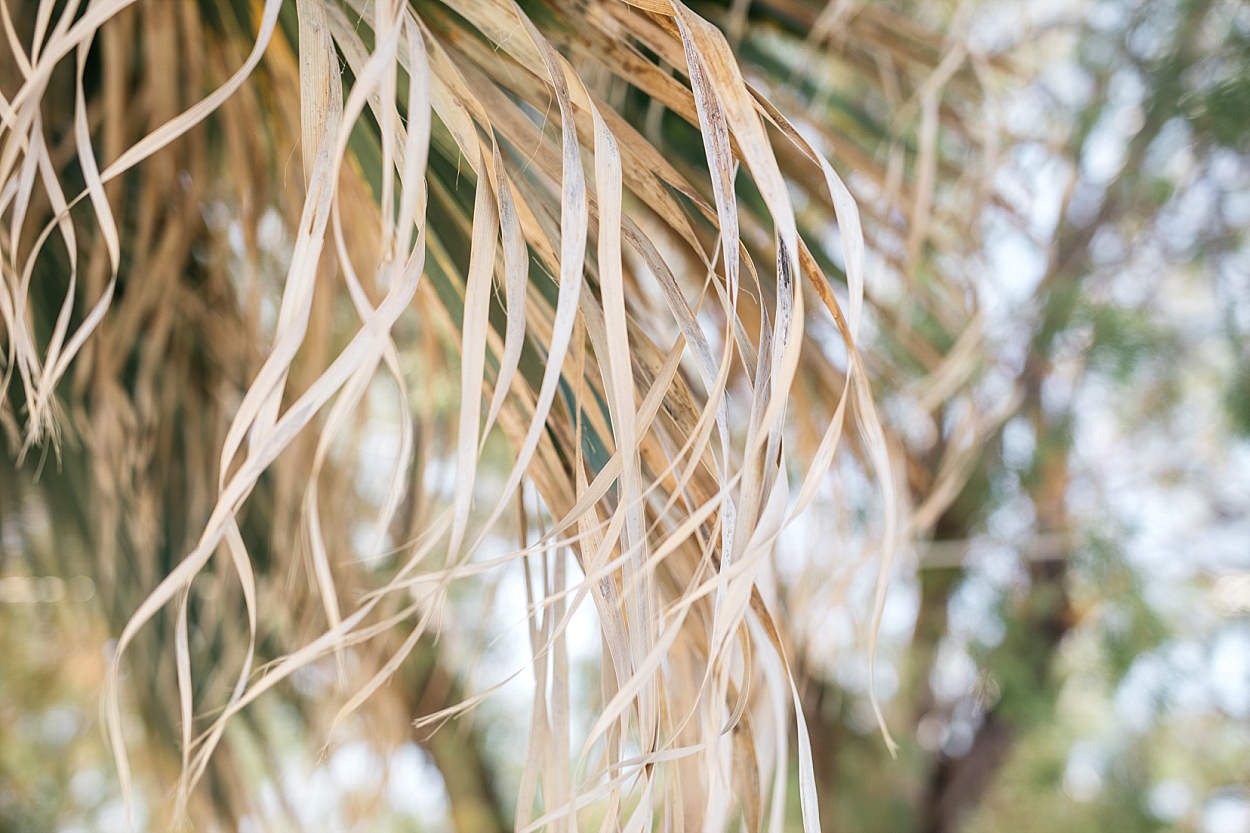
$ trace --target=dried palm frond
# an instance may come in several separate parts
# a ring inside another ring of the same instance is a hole
[[[662,2],[313,0],[185,4],[45,1],[2,18],[10,54],[0,66],[0,313],[6,337],[3,417],[15,455],[59,440],[69,485],[90,483],[91,526],[81,536],[123,621],[106,696],[109,734],[124,789],[131,789],[121,673],[141,645],[159,683],[141,693],[163,703],[182,755],[177,814],[185,814],[235,715],[303,669],[329,659],[347,685],[328,724],[345,721],[456,616],[456,587],[518,568],[533,585],[527,605],[532,656],[511,671],[533,675],[537,693],[515,828],[572,828],[580,815],[639,829],[662,817],[672,828],[778,825],[786,806],[790,707],[796,716],[802,817],[817,826],[810,748],[770,587],[777,538],[825,484],[852,414],[853,451],[882,488],[877,617],[901,522],[892,475],[899,450],[878,419],[869,377],[936,412],[976,374],[975,311],[951,264],[965,250],[967,195],[988,193],[937,148],[942,127],[967,156],[993,152],[966,112],[994,61],[971,57],[957,38],[934,49],[922,31],[875,7],[819,9],[773,0],[742,8]],[[589,599],[603,633],[602,707],[583,736],[573,737],[566,628]],[[852,130],[855,107],[821,78],[801,101],[791,43],[829,73],[872,79],[887,112]],[[361,463],[359,421],[385,407],[394,413],[387,464]],[[959,480],[959,461],[943,460],[921,514],[930,516]],[[417,716],[420,728],[435,727],[484,699],[490,687]],[[907,283],[890,297],[868,287],[865,228],[878,273]],[[867,359],[859,349],[865,319],[889,346]],[[848,170],[869,222],[835,168]],[[521,501],[528,482],[540,498],[536,510]],[[920,112],[914,145],[903,127]],[[455,472],[444,489],[431,468]]]

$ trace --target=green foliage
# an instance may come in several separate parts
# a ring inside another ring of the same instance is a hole
[[[1090,367],[1108,373],[1116,382],[1123,384],[1129,382],[1142,362],[1173,354],[1181,348],[1180,339],[1157,319],[1152,312],[1129,308],[1119,304],[1092,302],[1081,307],[1075,317],[1075,323],[1089,326],[1091,335],[1089,351]]]
[[[1238,366],[1232,376],[1228,381],[1223,400],[1224,407],[1232,430],[1244,437],[1250,437],[1250,363],[1242,361]]]

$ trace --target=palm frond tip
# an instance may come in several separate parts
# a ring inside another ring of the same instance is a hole
[[[770,73],[794,73],[768,38],[802,39],[806,4],[756,3],[761,37],[737,26],[738,52],[712,20],[736,27],[716,4],[463,1],[451,4],[353,0],[210,4],[44,3],[2,18],[11,54],[0,63],[0,316],[6,336],[3,417],[17,451],[49,441],[66,424],[81,438],[92,482],[117,484],[88,538],[117,587],[137,578],[147,596],[128,599],[106,697],[110,741],[126,789],[131,771],[121,716],[122,664],[155,627],[182,752],[179,804],[186,807],[235,714],[320,659],[371,652],[330,723],[345,721],[450,615],[456,582],[537,562],[543,567],[527,608],[538,696],[516,826],[556,826],[591,803],[625,819],[639,808],[679,808],[690,819],[744,817],[753,830],[785,803],[789,732],[773,697],[796,714],[803,818],[816,824],[809,746],[784,640],[765,591],[778,538],[827,480],[851,414],[853,449],[884,495],[876,618],[903,521],[892,473],[900,449],[879,421],[868,378],[903,391],[918,363],[933,380],[918,395],[934,409],[972,376],[968,354],[899,322],[902,311],[866,287],[868,235],[893,273],[929,276],[915,302],[941,334],[973,316],[923,254],[926,242],[961,232],[950,192],[968,185],[935,150],[943,121],[975,149],[957,111],[991,65],[952,48],[934,53],[871,6],[850,20],[882,47],[875,70],[887,89],[920,102],[916,147],[832,98],[773,102],[760,92]],[[566,627],[588,596],[603,631],[603,707],[572,758]],[[347,452],[379,397],[393,404],[393,454],[364,499],[336,477],[360,466]],[[860,356],[865,317],[888,322],[904,360]],[[267,607],[296,568],[309,576],[276,626]],[[818,53],[851,72],[868,73],[866,49]],[[230,585],[226,611],[196,603],[196,585]],[[432,727],[480,702],[486,691],[420,716]],[[431,457],[455,471],[447,489],[425,487]],[[441,454],[422,439],[422,425],[455,437],[455,452]],[[865,218],[827,154],[871,197]],[[166,494],[168,459],[186,459],[185,485]],[[482,561],[483,546],[505,535],[517,544],[505,557]],[[115,556],[119,546],[147,554],[134,578]],[[542,505],[512,516],[530,482]],[[953,461],[935,492],[948,497],[960,469]],[[847,117],[867,128],[857,137],[827,126]],[[363,544],[347,533],[364,513],[370,518]],[[918,170],[916,191],[901,188],[900,169]],[[781,114],[788,102],[806,113],[797,126]],[[499,475],[496,436],[512,450]],[[564,573],[564,553],[575,556],[581,577]]]

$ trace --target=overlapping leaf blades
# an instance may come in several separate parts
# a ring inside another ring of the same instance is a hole
[[[856,203],[825,157],[838,138],[821,132],[816,147],[751,85],[724,34],[682,3],[426,3],[269,0],[204,34],[214,69],[235,58],[224,83],[202,98],[197,70],[164,102],[186,102],[134,139],[114,127],[129,76],[110,37],[129,2],[39,4],[27,40],[4,18],[20,83],[4,89],[0,181],[6,374],[14,374],[25,412],[5,419],[27,448],[56,426],[56,388],[105,316],[120,280],[131,294],[177,282],[191,242],[141,272],[123,263],[133,222],[137,256],[146,258],[159,201],[124,219],[114,183],[142,161],[156,165],[210,117],[243,154],[212,160],[234,176],[242,207],[252,187],[290,190],[290,170],[252,168],[245,160],[269,135],[279,148],[298,122],[305,180],[301,199],[279,198],[294,233],[272,331],[253,327],[237,360],[257,367],[218,440],[217,493],[192,506],[205,520],[120,632],[120,656],[171,609],[182,756],[181,802],[207,769],[231,717],[304,666],[404,630],[340,707],[336,722],[362,704],[402,663],[444,611],[453,584],[530,558],[543,562],[548,580],[531,598],[532,667],[538,687],[527,772],[517,812],[519,829],[568,826],[587,805],[632,830],[666,817],[676,828],[742,816],[752,828],[779,820],[785,801],[788,725],[777,705],[792,698],[799,725],[803,817],[816,824],[809,752],[781,634],[762,592],[780,530],[812,500],[839,447],[848,410],[856,415],[858,450],[885,489],[887,539],[898,533],[890,447],[877,419],[857,340],[864,308],[866,252]],[[444,315],[461,338],[454,485],[407,540],[395,520],[414,470],[413,385],[396,332],[415,311],[419,328]],[[321,631],[257,668],[258,578],[276,574],[239,525],[270,471],[279,474],[276,514],[295,514],[303,531]],[[389,379],[404,416],[367,552],[351,551],[340,528],[349,513],[321,499],[322,473],[378,379]],[[565,627],[589,595],[604,633],[604,707],[572,758]],[[939,59],[918,95],[923,115],[918,187],[897,269],[915,272],[929,237],[940,161],[933,149],[943,87],[965,61],[958,49]],[[503,559],[476,557],[518,499],[527,479],[538,489],[547,529]],[[395,567],[361,599],[344,592],[345,558],[381,551],[394,541]],[[916,340],[899,339],[944,381],[927,399],[940,403],[968,377],[967,359]],[[50,334],[31,322],[41,257],[69,276]],[[660,129],[695,130],[702,148],[676,145],[629,126],[632,96],[668,110]],[[233,632],[239,648],[219,655],[217,687],[200,686],[191,633]],[[236,610],[192,618],[194,586],[212,574],[237,580]],[[814,379],[830,400],[797,418],[815,440],[795,447],[787,404],[799,379]],[[495,425],[515,451],[504,478],[484,496],[477,476]],[[869,233],[886,239],[900,162],[883,171],[859,152],[884,208]],[[110,734],[125,783],[128,769],[116,671],[108,692]],[[73,165],[48,145],[45,119],[72,114]],[[229,109],[250,84],[267,89],[256,125]],[[94,403],[89,449],[100,455],[117,412]],[[807,332],[815,320],[841,340],[840,368]],[[349,305],[357,321],[334,338],[324,319],[333,306]],[[163,24],[198,31],[197,8],[167,12]],[[488,695],[487,691],[421,719],[433,726]],[[258,32],[243,56],[230,48],[249,17]],[[72,95],[53,82],[73,56]],[[954,321],[938,287],[928,311]],[[564,575],[564,551],[575,554],[583,576]],[[837,219],[836,264],[822,230]],[[92,123],[92,102],[104,101],[104,127]],[[787,19],[806,9],[760,4]],[[87,253],[85,291],[79,289],[79,249]],[[130,496],[121,497],[112,522],[127,518]],[[360,210],[366,182],[378,207]],[[161,384],[154,365],[139,387]],[[794,210],[796,181],[809,210]],[[92,63],[97,35],[104,82]],[[883,545],[883,581],[894,544]]]

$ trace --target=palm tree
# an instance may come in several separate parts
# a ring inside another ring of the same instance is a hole
[[[854,493],[830,491],[847,475],[874,482],[875,627],[895,550],[937,520],[994,420],[954,406],[979,371],[975,302],[961,270],[998,151],[991,92],[1011,67],[968,46],[957,18],[915,22],[885,7],[775,0],[747,3],[320,0],[172,4],[44,1],[3,10],[7,50],[0,54],[0,317],[6,334],[2,419],[12,468],[0,505],[49,572],[93,576],[117,649],[105,687],[105,721],[123,790],[178,782],[173,818],[237,820],[257,807],[245,772],[279,743],[263,709],[276,700],[290,703],[318,739],[364,710],[415,727],[443,773],[459,829],[570,828],[579,817],[613,824],[760,828],[786,812],[791,744],[796,745],[801,818],[815,828],[818,798],[773,557],[792,522],[810,503],[837,504],[856,525]],[[465,590],[511,572],[524,578],[535,702],[516,806],[498,794],[466,722],[446,724],[488,695],[469,686],[481,626],[466,611]],[[603,646],[594,712],[575,723],[567,631],[578,609],[592,607]],[[882,400],[924,422],[957,421],[940,453],[878,417]],[[41,530],[23,521],[33,501],[53,520]],[[333,683],[298,685],[309,669],[328,669]],[[150,736],[140,746],[125,716],[140,715]]]

